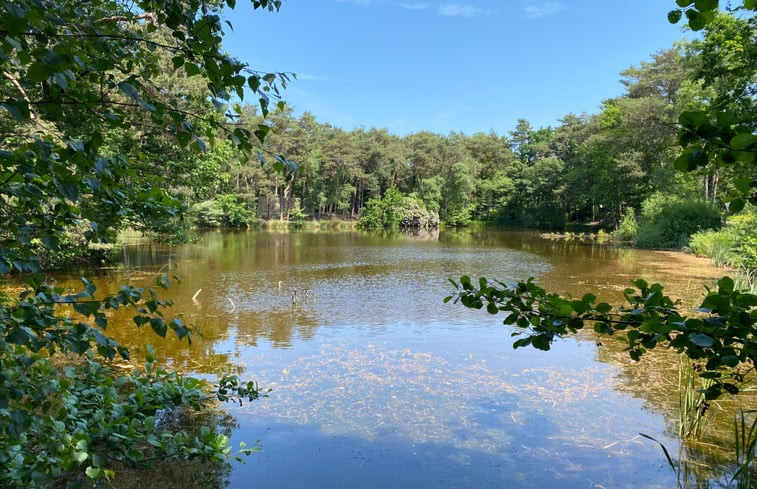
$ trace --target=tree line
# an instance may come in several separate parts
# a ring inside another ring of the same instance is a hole
[[[476,219],[504,225],[559,229],[574,223],[592,223],[613,229],[629,211],[639,214],[645,201],[661,193],[688,201],[707,201],[722,204],[722,198],[737,184],[733,169],[703,167],[689,173],[676,172],[681,149],[677,126],[681,114],[706,108],[744,114],[754,110],[754,20],[719,14],[701,39],[681,43],[652,55],[650,59],[619,74],[625,93],[602,102],[598,114],[565,115],[555,127],[534,128],[526,119],[519,119],[516,126],[504,132],[435,134],[426,131],[400,136],[379,128],[360,128],[348,131],[320,122],[308,111],[298,117],[290,107],[261,116],[251,107],[244,107],[239,121],[244,127],[270,127],[263,151],[250,161],[240,161],[223,143],[189,159],[166,156],[165,173],[172,192],[186,202],[205,225],[243,226],[258,218],[280,219],[333,216],[355,220],[369,200],[383,198],[389,189],[395,189],[438,214],[446,225],[457,226]]]

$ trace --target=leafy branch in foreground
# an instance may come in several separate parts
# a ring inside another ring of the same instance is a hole
[[[755,367],[757,350],[757,295],[735,291],[733,280],[728,277],[719,279],[717,290],[709,290],[695,315],[685,316],[680,312],[680,304],[663,293],[663,286],[640,280],[633,281],[634,288],[627,288],[624,292],[626,304],[614,309],[608,302],[597,302],[597,297],[589,293],[577,300],[547,292],[535,284],[532,278],[509,286],[499,281],[492,283],[482,277],[475,285],[469,276],[462,276],[459,281],[449,279],[458,292],[445,298],[445,303],[454,300],[469,308],[478,309],[485,308],[491,314],[506,313],[504,324],[517,327],[512,336],[524,336],[513,343],[515,348],[529,346],[542,350],[549,350],[555,339],[575,334],[589,323],[597,333],[605,335],[621,335],[631,358],[638,361],[646,352],[659,346],[673,349],[703,363],[699,376],[715,381],[705,392],[707,399],[718,398],[724,391],[733,394],[737,393],[746,373]]]
[[[236,120],[243,109],[236,103],[251,95],[265,118],[273,106],[283,108],[278,89],[288,83],[290,75],[258,72],[224,52],[222,10],[235,7],[236,0],[184,0],[177,2],[98,0],[76,2],[53,0],[9,0],[0,12],[0,222],[0,275],[14,273],[23,276],[27,289],[17,294],[0,294],[0,488],[76,487],[102,485],[123,467],[143,466],[157,459],[195,459],[224,462],[230,458],[227,436],[211,425],[189,434],[168,418],[219,400],[257,399],[257,386],[224,376],[217,385],[157,369],[150,357],[144,370],[126,374],[111,360],[128,357],[128,350],[106,335],[113,311],[132,310],[135,327],[150,327],[157,335],[191,339],[192,329],[164,312],[171,302],[160,299],[155,289],[124,286],[114,295],[100,296],[87,279],[79,293],[68,293],[50,284],[43,274],[44,256],[66,250],[73,236],[87,244],[112,242],[121,228],[177,233],[185,205],[166,188],[171,168],[192,159],[185,153],[207,154],[205,141],[238,149],[248,159],[271,129],[264,121],[246,130]],[[252,9],[277,11],[281,0],[252,0]],[[278,155],[277,161],[282,169],[291,162]],[[168,278],[160,277],[158,287],[168,287]]]
[[[84,278],[84,291],[74,294],[63,294],[61,290],[44,284],[26,290],[13,300],[0,293],[0,351],[0,465],[5,468],[0,474],[0,487],[47,487],[55,480],[68,486],[97,485],[113,478],[117,468],[149,465],[152,460],[175,459],[199,459],[223,463],[231,454],[228,435],[208,426],[198,428],[198,433],[188,433],[186,427],[168,421],[182,412],[202,409],[217,401],[252,401],[262,395],[253,382],[243,383],[235,376],[221,376],[217,385],[156,367],[153,349],[149,347],[144,369],[128,372],[109,363],[117,356],[128,360],[129,351],[106,335],[107,315],[113,310],[129,308],[135,311],[134,321],[137,326],[149,325],[158,336],[165,337],[170,329],[177,337],[190,339],[192,331],[177,318],[167,318],[162,311],[171,305],[170,301],[159,299],[155,289],[123,286],[117,294],[96,298],[95,286]],[[162,275],[156,282],[160,288],[168,287],[168,279]],[[252,449],[242,449],[241,454],[249,453]],[[70,355],[60,361],[59,354]]]

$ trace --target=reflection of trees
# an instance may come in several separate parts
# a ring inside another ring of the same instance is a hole
[[[254,312],[244,311],[239,313],[235,319],[233,326],[235,326],[237,335],[236,341],[240,344],[247,346],[257,346],[260,339],[269,340],[276,348],[287,348],[292,346],[294,338],[311,339],[318,327],[317,319],[304,310],[299,305],[289,309],[280,309],[262,312]]]

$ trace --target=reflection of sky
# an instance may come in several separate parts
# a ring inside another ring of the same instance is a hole
[[[589,481],[609,487],[655,487],[651,481],[669,482],[656,447],[638,436],[639,430],[656,434],[663,432],[662,417],[643,413],[641,401],[614,392],[617,368],[593,362],[594,349],[591,343],[561,342],[549,354],[528,350],[512,351],[507,335],[499,328],[446,329],[440,324],[423,332],[410,331],[397,335],[389,333],[368,339],[350,333],[340,338],[320,338],[293,350],[278,350],[266,347],[242,351],[240,357],[247,365],[247,374],[273,389],[269,397],[234,411],[242,426],[236,436],[240,439],[261,440],[265,450],[234,471],[232,488],[248,487],[242,481],[252,473],[272,476],[272,485],[263,484],[257,487],[305,487],[309,473],[303,472],[300,479],[289,473],[290,485],[275,485],[278,472],[307,463],[312,456],[331,466],[335,481],[345,476],[347,481],[326,487],[395,487],[394,465],[404,472],[404,487],[593,487]],[[448,468],[456,467],[467,474],[461,481]],[[371,475],[368,486],[353,471]],[[402,468],[408,457],[417,459],[417,464]]]

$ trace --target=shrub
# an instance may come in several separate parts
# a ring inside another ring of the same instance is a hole
[[[403,227],[436,228],[439,223],[438,214],[428,211],[423,204],[416,199],[404,195],[395,188],[389,188],[383,198],[370,198],[361,210],[357,224],[360,229],[373,229]]]
[[[635,241],[638,234],[638,223],[636,217],[635,211],[633,207],[628,207],[624,212],[620,222],[616,230],[612,232],[612,237],[617,240],[624,241]]]
[[[228,194],[220,194],[213,199],[196,204],[191,209],[191,214],[195,217],[198,227],[210,228],[227,227],[234,228],[247,227],[255,220],[256,214],[254,210],[250,208],[249,204],[240,200],[236,195]]]
[[[704,201],[690,201],[678,197],[655,194],[645,201],[642,205],[642,212],[637,235],[637,245],[641,247],[660,248],[683,248],[688,245],[691,235],[697,232],[712,229],[719,229],[722,223],[720,211],[715,205]]]
[[[719,265],[737,268],[745,275],[753,276],[757,270],[757,237],[754,232],[757,227],[757,211],[754,207],[750,207],[742,213],[729,217],[725,227],[717,231],[712,230],[695,233],[691,238],[689,249],[694,253],[710,257]]]

